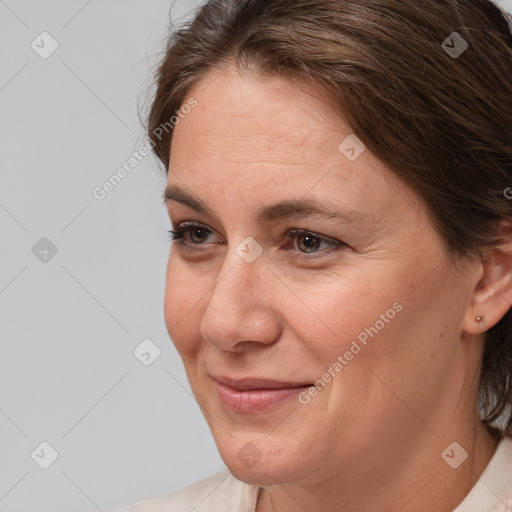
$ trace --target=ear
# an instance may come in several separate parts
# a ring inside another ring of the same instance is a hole
[[[512,224],[509,220],[501,221],[497,236],[500,242],[494,248],[485,250],[482,254],[479,274],[480,278],[474,288],[468,308],[462,326],[463,330],[472,334],[479,334],[486,331],[498,323],[512,306]],[[481,321],[477,321],[478,317],[482,317]]]

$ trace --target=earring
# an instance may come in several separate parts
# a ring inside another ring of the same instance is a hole
[[[484,315],[480,315],[482,316],[478,316],[475,318],[476,322],[481,322],[483,319]]]

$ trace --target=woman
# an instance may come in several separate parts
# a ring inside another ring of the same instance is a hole
[[[165,198],[173,226],[164,313],[170,335],[183,360],[192,389],[208,423],[227,470],[166,497],[132,504],[129,511],[267,512],[271,511],[488,512],[512,510],[512,226],[512,33],[506,14],[487,0],[211,0],[200,8],[192,21],[172,34],[157,76],[157,88],[149,116],[148,133],[168,176]]]

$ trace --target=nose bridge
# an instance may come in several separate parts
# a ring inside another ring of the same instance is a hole
[[[215,346],[226,350],[231,350],[239,343],[245,341],[253,341],[263,343],[267,343],[275,339],[277,333],[276,329],[277,323],[272,312],[274,305],[266,302],[264,291],[270,287],[268,281],[269,277],[262,255],[251,261],[244,258],[245,253],[239,254],[241,249],[248,249],[242,244],[229,249],[224,261],[201,322],[201,335],[209,342]]]
[[[238,247],[229,250],[212,293],[208,307],[217,317],[220,317],[229,309],[231,317],[242,315],[258,302],[258,294],[256,280],[259,279],[261,285],[263,278],[261,260],[249,263],[242,258],[237,251]]]
[[[221,273],[222,279],[219,278],[214,291],[215,294],[219,285],[218,295],[236,296],[240,299],[236,301],[241,306],[248,298],[249,304],[257,302],[257,298],[258,288],[266,278],[263,248],[252,236],[247,236],[230,247],[222,266]]]

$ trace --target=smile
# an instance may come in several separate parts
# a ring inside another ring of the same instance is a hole
[[[313,384],[307,384],[284,382],[265,379],[243,379],[237,380],[218,377],[214,377],[214,381],[221,400],[225,406],[235,412],[244,413],[252,413],[262,411],[273,406],[279,405],[300,393]]]

